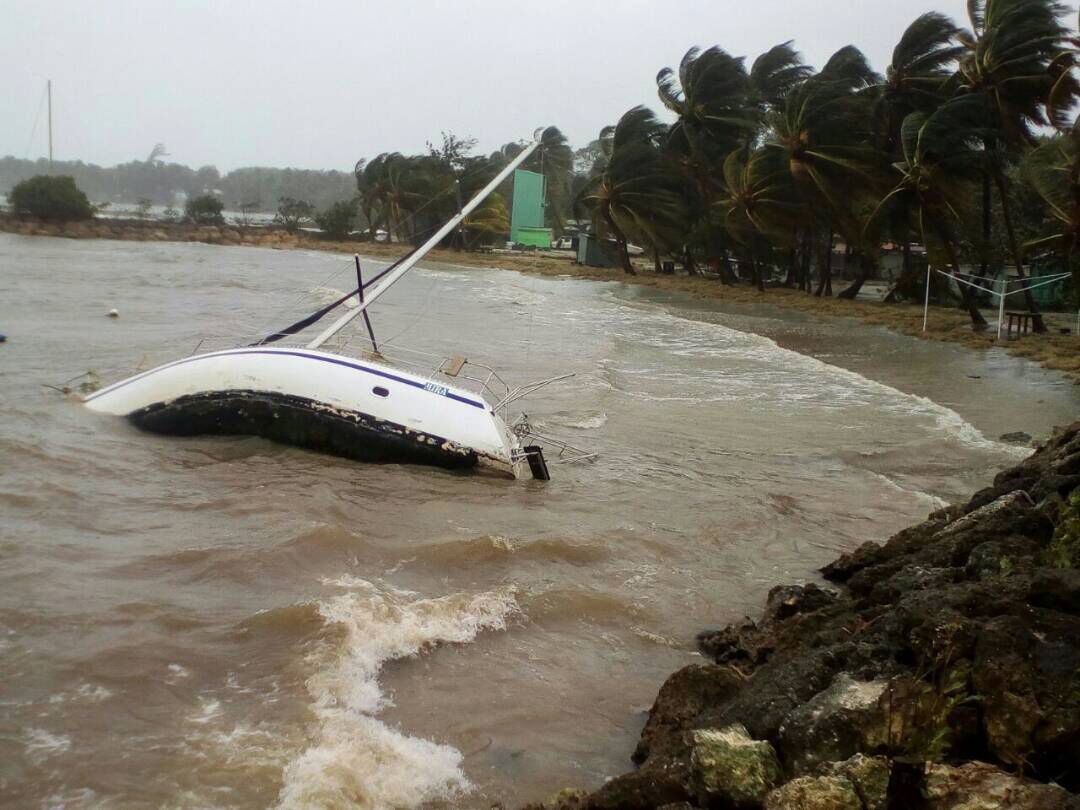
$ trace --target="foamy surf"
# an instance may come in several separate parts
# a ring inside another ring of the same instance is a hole
[[[322,619],[343,631],[341,642],[316,649],[308,659],[316,670],[307,683],[318,725],[311,745],[285,768],[278,806],[282,808],[352,806],[374,810],[415,807],[436,799],[453,799],[471,788],[461,768],[462,754],[453,747],[409,736],[382,723],[374,716],[391,702],[381,691],[377,675],[387,661],[414,656],[440,643],[467,643],[484,630],[501,630],[518,608],[512,588],[472,595],[457,594],[431,599],[351,577],[326,583],[345,591],[317,604]]]
[[[658,332],[648,342],[676,355],[696,357],[731,357],[758,362],[762,374],[780,376],[769,389],[775,398],[778,388],[786,401],[816,400],[819,404],[841,406],[878,405],[897,413],[929,417],[942,433],[966,446],[997,452],[1018,461],[1032,453],[1032,449],[991,440],[953,409],[917,394],[908,393],[854,371],[781,346],[771,338],[712,322],[693,319],[668,311],[632,306],[620,301],[615,304],[625,308],[625,314],[631,317],[641,336],[643,326],[656,326]],[[663,401],[711,402],[753,398],[757,392],[750,387],[736,391],[718,389],[733,382],[725,376],[726,372],[696,368],[693,379],[716,383],[711,393],[658,395],[641,391],[623,391],[632,397]],[[790,371],[807,371],[805,378],[813,383],[800,390],[789,383]],[[667,389],[678,390],[681,381],[669,374]],[[664,322],[680,321],[680,328],[672,333]],[[634,369],[619,368],[619,374],[634,374]],[[744,371],[745,382],[753,383],[752,375]],[[655,378],[657,370],[649,369],[648,375]]]

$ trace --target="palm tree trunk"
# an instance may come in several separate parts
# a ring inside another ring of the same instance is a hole
[[[989,270],[989,255],[992,224],[992,210],[991,179],[989,171],[983,171],[982,176],[982,238],[980,270],[978,274],[980,278],[985,278]],[[994,145],[992,141],[985,141],[985,148],[987,155],[992,152]]]
[[[750,252],[750,261],[753,281],[757,289],[761,292],[765,291],[763,276],[763,269],[757,257],[756,245],[752,244]]]
[[[895,303],[901,293],[911,298],[910,291],[914,277],[914,273],[911,258],[911,247],[910,238],[905,234],[902,246],[902,267],[900,276],[889,291],[885,298],[883,303]]]
[[[616,238],[616,240],[619,250],[621,262],[625,273],[631,275],[637,275],[631,263],[628,251],[626,236],[608,211],[604,211],[604,217]]]
[[[1015,262],[1018,278],[1023,282],[1025,278],[1021,253],[1012,220],[1010,208],[1007,198],[1006,181],[1000,166],[995,164],[994,169],[994,177],[1002,204],[1004,220],[1012,254]],[[1025,284],[1024,296],[1029,311],[1032,315],[1033,330],[1037,333],[1046,333],[1047,329],[1031,292]],[[1007,291],[1007,282],[1003,291]]]
[[[984,331],[987,327],[987,322],[978,308],[977,299],[971,288],[965,284],[958,283],[962,300],[972,320],[972,324],[976,331]],[[955,244],[951,238],[942,233],[941,237],[949,256],[955,273],[959,278],[960,270],[959,256]]]
[[[787,272],[784,283],[784,287],[795,287],[797,278],[798,254],[797,249],[794,245],[794,239],[793,244],[788,253],[788,265]]]
[[[816,297],[832,297],[831,281],[832,269],[832,252],[834,237],[833,231],[830,226],[828,239],[824,251],[824,255],[819,255],[819,283],[817,288],[814,293]]]
[[[874,258],[861,251],[858,253],[859,267],[858,275],[851,285],[838,294],[837,299],[855,300],[869,276],[871,271],[875,266]]]
[[[699,274],[698,270],[696,266],[690,246],[686,245],[684,248],[684,264],[688,275],[695,276]]]

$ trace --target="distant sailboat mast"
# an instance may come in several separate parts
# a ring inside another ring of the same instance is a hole
[[[48,113],[48,142],[49,146],[48,163],[50,175],[53,167],[53,137],[52,114],[52,104],[51,79],[47,79]]]

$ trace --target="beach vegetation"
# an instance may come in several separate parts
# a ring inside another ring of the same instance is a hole
[[[38,175],[14,185],[8,196],[9,205],[13,213],[19,216],[31,216],[45,221],[58,222],[85,220],[93,217],[94,210],[85,193],[77,187],[74,178],[67,176]]]
[[[185,205],[185,219],[197,225],[219,225],[224,224],[223,210],[224,204],[221,199],[211,194],[205,194],[189,199]]]
[[[275,221],[283,227],[290,233],[296,233],[304,223],[311,221],[315,213],[315,206],[306,200],[301,200],[286,196],[279,199]]]
[[[357,212],[354,200],[336,202],[324,210],[315,214],[313,218],[316,224],[326,237],[336,240],[343,240],[348,237],[353,228]]]

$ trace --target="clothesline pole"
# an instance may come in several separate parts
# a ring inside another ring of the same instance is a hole
[[[928,309],[931,278],[931,266],[928,260],[924,306],[924,318],[922,331],[925,332],[927,328]]]

